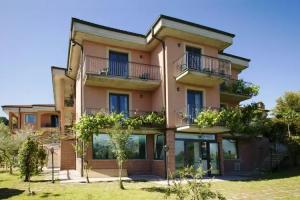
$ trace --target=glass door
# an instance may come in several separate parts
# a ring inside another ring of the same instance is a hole
[[[195,119],[196,119],[197,114],[200,112],[203,106],[203,95],[202,91],[198,91],[188,90],[187,93],[187,110],[188,122],[189,124],[193,124]]]
[[[128,77],[128,54],[126,53],[111,51],[109,51],[109,69],[108,71],[109,75],[116,76]]]
[[[201,49],[199,48],[191,47],[187,46],[186,49],[186,54],[187,54],[186,56],[188,69],[197,70],[195,71],[200,71],[201,69]]]
[[[214,142],[210,142],[209,145],[209,167],[211,170],[210,169],[210,174],[216,175],[220,174],[219,165],[219,152],[218,143]]]

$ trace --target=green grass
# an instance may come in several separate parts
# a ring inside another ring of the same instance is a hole
[[[300,170],[294,170],[289,170],[284,172],[268,174],[263,178],[254,180],[240,181],[227,181],[217,182],[213,184],[213,188],[219,191],[229,199],[245,199],[249,200],[266,199],[300,199]]]
[[[117,182],[94,183],[86,184],[75,183],[73,184],[61,184],[57,182],[53,184],[48,181],[44,181],[44,177],[40,176],[34,177],[31,185],[31,189],[35,192],[35,196],[28,196],[28,184],[21,181],[18,174],[10,175],[8,173],[0,172],[0,199],[5,199],[11,197],[8,199],[13,199],[24,200],[28,199],[32,200],[37,199],[46,199],[83,200],[87,199],[92,200],[108,200],[106,199],[123,200],[128,199],[133,200],[138,199],[149,200],[156,199],[154,200],[163,199],[164,195],[164,188],[156,187],[154,183],[146,182],[125,182],[124,185],[126,189],[124,190],[119,190]]]
[[[124,200],[128,199],[131,200],[139,199],[148,200],[155,200],[164,199],[164,194],[165,188],[160,185],[156,185],[151,182],[125,182],[125,186],[126,190],[119,190],[117,182],[96,183],[86,184],[61,184],[57,181],[55,184],[45,181],[43,176],[37,176],[33,178],[33,182],[31,185],[32,190],[36,193],[34,196],[29,196],[27,191],[28,183],[25,183],[20,180],[18,174],[10,175],[6,172],[0,171],[0,199],[38,199],[54,199],[75,200],[94,199],[107,200],[105,199]],[[274,199],[278,198],[285,199],[300,199],[300,170],[290,170],[283,173],[276,173],[267,176],[263,179],[247,181],[226,181],[216,182],[212,184],[213,189],[220,191],[223,194],[229,199]]]

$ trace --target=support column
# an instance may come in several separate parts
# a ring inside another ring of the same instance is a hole
[[[175,134],[174,130],[167,130],[166,133],[167,137],[166,138],[166,145],[167,143],[169,150],[168,148],[167,157],[167,169],[168,175],[173,174],[174,174],[176,169],[175,164]]]

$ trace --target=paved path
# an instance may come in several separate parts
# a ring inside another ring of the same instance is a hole
[[[87,182],[85,177],[81,177],[79,172],[75,170],[60,170],[56,167],[54,170],[54,178],[55,180],[59,180],[61,184],[70,183],[85,183]],[[123,180],[128,181],[146,181],[153,182],[157,184],[166,185],[168,185],[168,181],[158,176],[150,175],[136,175],[138,176],[123,177]],[[222,177],[210,178],[204,178],[204,181],[210,181],[215,182],[227,180],[246,180],[247,178],[248,177],[232,176],[220,176]],[[118,177],[105,177],[101,178],[89,178],[90,183],[91,182],[107,182],[118,181]],[[50,169],[44,169],[44,173],[46,174],[46,178],[47,180],[51,180],[52,176],[52,170]]]

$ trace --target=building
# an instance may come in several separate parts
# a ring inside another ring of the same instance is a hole
[[[109,112],[122,112],[129,116],[152,111],[160,112],[165,110],[166,124],[166,129],[156,131],[152,129],[135,132],[131,139],[132,148],[125,166],[124,174],[132,175],[141,174],[151,174],[164,177],[167,171],[173,172],[178,168],[188,165],[201,166],[205,169],[212,169],[209,174],[217,175],[256,170],[265,159],[267,153],[265,140],[256,138],[234,138],[229,134],[225,134],[227,130],[223,127],[200,129],[194,125],[194,120],[197,114],[206,108],[218,109],[222,107],[238,106],[241,101],[251,98],[251,94],[245,90],[236,89],[236,85],[241,84],[246,88],[251,84],[238,80],[238,75],[249,66],[250,59],[225,53],[225,49],[233,44],[234,34],[168,16],[161,15],[144,35],[104,26],[73,18],[71,24],[71,30],[67,64],[67,68],[52,67],[52,74],[55,105],[55,110],[60,113],[61,134],[65,136],[61,141],[61,169],[71,169],[82,170],[82,161],[80,155],[76,155],[74,148],[76,141],[69,128],[84,114],[91,114],[103,110]],[[93,140],[87,154],[87,158],[93,171],[91,176],[107,176],[116,175],[117,165],[109,146],[109,137],[104,132],[93,136]],[[168,150],[166,160],[163,147],[166,143]]]
[[[60,153],[59,142],[58,144],[59,139],[57,135],[60,133],[60,113],[55,109],[55,105],[51,104],[35,104],[33,105],[3,105],[2,108],[4,112],[8,115],[9,119],[9,127],[12,133],[15,134],[19,132],[21,134],[26,134],[26,132],[30,133],[34,132],[44,143],[48,143],[45,146],[49,152],[51,147],[55,148],[54,149],[54,167],[60,167]],[[50,156],[47,165],[48,167],[52,166],[52,161],[51,163]]]

